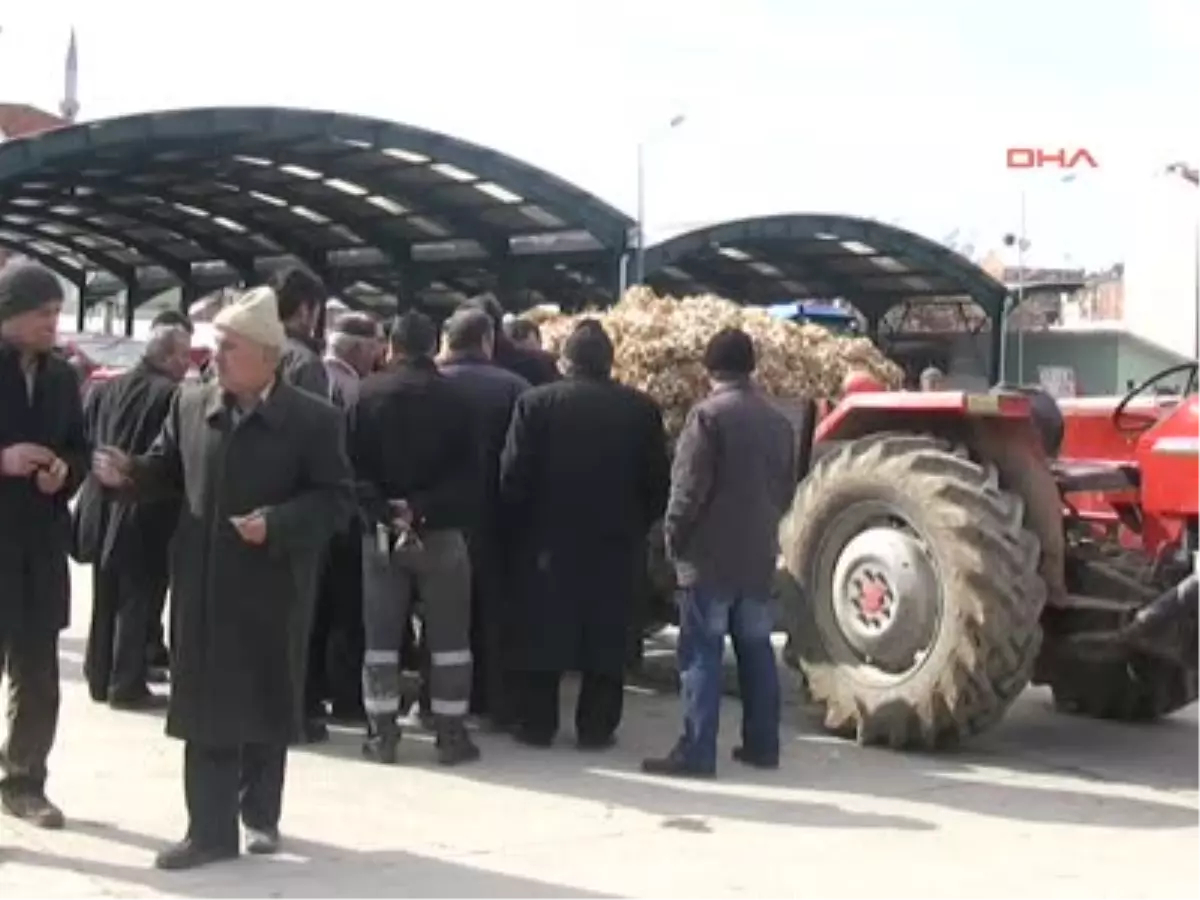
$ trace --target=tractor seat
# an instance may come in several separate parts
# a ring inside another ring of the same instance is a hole
[[[1054,461],[1051,465],[1061,492],[1065,494],[1085,492],[1099,492],[1106,493],[1135,490],[1141,486],[1140,469],[1132,463],[1112,462],[1069,461]]]

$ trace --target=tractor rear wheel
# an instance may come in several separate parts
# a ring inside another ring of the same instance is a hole
[[[1169,715],[1197,700],[1197,668],[1140,655],[1126,662],[1073,662],[1069,665],[1056,668],[1050,684],[1056,709],[1063,712],[1102,719],[1132,722],[1147,722]]]
[[[792,510],[780,533],[786,567],[800,588],[787,610],[789,635],[814,702],[823,707],[826,728],[864,744],[884,743],[894,748],[938,749],[994,725],[1028,683],[1041,641],[1040,616],[1046,592],[1037,572],[1040,545],[1023,524],[1023,501],[1000,488],[995,468],[972,461],[965,450],[928,436],[887,434],[847,442],[823,457],[798,488]]]

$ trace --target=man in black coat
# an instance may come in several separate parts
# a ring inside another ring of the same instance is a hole
[[[217,314],[216,383],[183,387],[151,452],[135,458],[106,447],[97,450],[94,471],[101,483],[145,498],[181,493],[181,509],[171,554],[171,621],[172,683],[166,733],[185,741],[184,779],[189,825],[185,840],[158,855],[155,865],[167,869],[187,868],[237,856],[239,811],[251,853],[274,853],[278,847],[286,751],[298,728],[295,705],[305,673],[293,639],[301,609],[296,560],[314,555],[353,511],[353,489],[338,410],[276,377],[285,339],[272,290],[260,287]]]
[[[276,295],[279,313],[287,338],[281,365],[281,375],[285,382],[324,400],[332,402],[334,390],[322,357],[321,346],[315,335],[322,309],[329,298],[326,286],[316,275],[300,267],[288,267],[278,271],[271,277],[271,287]],[[296,560],[301,605],[298,611],[294,653],[307,674],[309,651],[312,642],[321,575],[328,552],[328,547],[321,547],[310,557]],[[304,722],[297,738],[304,742],[319,742],[328,738],[326,725],[319,709],[311,708],[303,684],[296,700],[296,715]]]
[[[68,553],[70,546],[69,500],[86,473],[88,455],[79,382],[69,363],[53,352],[63,293],[56,276],[40,266],[15,261],[0,271],[0,673],[8,676],[8,736],[0,751],[0,804],[5,812],[46,828],[62,827],[63,813],[46,798],[47,759],[55,737],[60,702],[58,634],[68,624],[70,591]]]
[[[628,633],[643,572],[648,531],[663,513],[668,489],[669,463],[661,412],[649,396],[611,380],[614,347],[600,324],[591,319],[580,324],[564,345],[567,379],[532,389],[518,398],[501,460],[500,491],[510,532],[518,543],[514,592],[514,689],[517,705],[517,738],[536,747],[550,745],[558,728],[558,694],[562,672],[581,671],[582,683],[576,714],[576,738],[581,749],[601,749],[610,745],[621,718]]]
[[[540,348],[519,345],[508,336],[503,327],[503,308],[493,294],[481,294],[464,302],[461,308],[482,310],[492,319],[495,333],[493,360],[495,364],[520,376],[532,385],[537,386],[558,380],[560,376],[556,357],[551,353]]]
[[[481,310],[465,309],[457,311],[445,324],[446,351],[439,365],[443,375],[461,388],[473,411],[483,470],[483,499],[477,526],[468,532],[472,577],[471,645],[473,658],[472,714],[488,717],[493,727],[501,730],[509,726],[510,714],[505,686],[506,622],[507,617],[504,524],[499,505],[499,461],[516,399],[531,387],[524,378],[493,363],[495,332],[493,320]]]
[[[147,639],[152,633],[152,617],[161,617],[168,578],[168,547],[179,513],[177,499],[133,504],[107,493],[94,477],[86,481],[75,506],[76,558],[93,565],[93,608],[83,668],[92,700],[120,709],[142,709],[160,704],[147,686]],[[190,333],[180,326],[159,326],[152,332],[141,361],[129,371],[93,389],[86,402],[85,415],[90,446],[113,446],[132,456],[147,452],[161,431],[177,389],[190,366]]]

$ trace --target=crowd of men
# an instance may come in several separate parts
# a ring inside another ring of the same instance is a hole
[[[241,824],[248,853],[276,852],[288,745],[325,739],[330,717],[365,723],[364,757],[394,765],[403,714],[417,694],[441,763],[450,767],[479,759],[468,716],[531,747],[550,747],[558,732],[562,674],[581,674],[574,732],[580,750],[611,747],[622,717],[629,634],[646,573],[646,534],[661,519],[680,588],[684,732],[669,753],[642,764],[647,773],[691,777],[715,775],[722,646],[729,633],[738,656],[744,695],[743,741],[734,759],[764,769],[779,765],[779,697],[768,605],[778,522],[792,500],[796,458],[792,426],[754,386],[755,348],[746,333],[730,328],[714,335],[703,357],[715,389],[689,416],[672,461],[659,408],[648,396],[613,379],[614,345],[597,320],[582,320],[556,356],[542,349],[535,325],[519,321],[506,331],[500,304],[490,294],[466,302],[440,327],[420,311],[406,312],[384,327],[370,315],[349,312],[336,320],[323,346],[314,337],[328,295],[319,278],[291,268],[223,308],[215,317],[216,351],[201,383],[181,386],[190,365],[191,324],[175,312],[156,319],[141,364],[82,395],[77,374],[53,352],[63,291],[49,271],[23,261],[0,270],[0,648],[9,685],[9,733],[0,754],[0,796],[5,812],[49,829],[64,823],[44,789],[59,707],[57,637],[69,616],[68,554],[92,566],[93,608],[84,669],[91,698],[121,711],[159,705],[150,683],[169,656],[168,734],[184,741],[184,788],[189,824],[184,840],[157,855],[159,867],[179,870],[239,855]],[[170,630],[165,648],[160,622],[169,589]]]

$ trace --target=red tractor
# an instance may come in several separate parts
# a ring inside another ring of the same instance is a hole
[[[814,409],[802,434],[802,480],[780,538],[790,588],[784,602],[792,656],[803,670],[812,700],[823,708],[826,727],[860,742],[932,749],[951,745],[994,724],[1029,683],[1049,684],[1059,708],[1110,719],[1151,719],[1178,710],[1196,700],[1198,439],[1196,363],[1164,371],[1122,399],[1058,405],[1039,392],[999,390],[985,395],[876,391],[849,394],[818,422]],[[1152,396],[1156,387],[1181,374],[1187,384],[1173,396]]]

